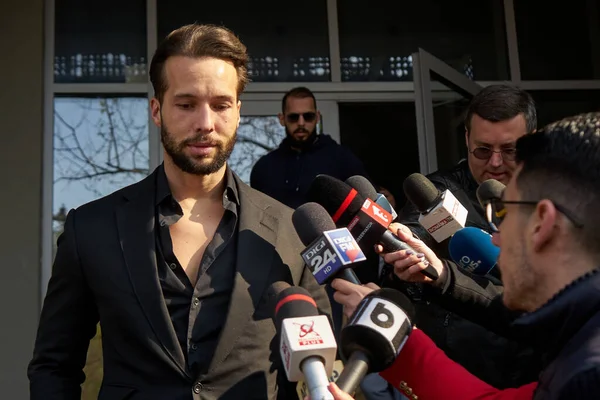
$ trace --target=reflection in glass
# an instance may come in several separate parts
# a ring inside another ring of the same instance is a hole
[[[236,2],[233,6],[236,11],[218,2],[190,2],[186,0],[157,0],[158,40],[163,40],[166,35],[176,28],[193,22],[223,25],[232,30],[241,40],[247,48],[250,56],[249,69],[249,76],[253,82],[295,82],[330,81],[329,41],[326,2],[322,0],[305,0],[300,7],[306,11],[308,15],[297,15],[299,9],[292,12],[279,0],[263,0],[259,2]]]
[[[417,2],[386,2],[380,7],[365,7],[364,1],[354,0],[337,1],[342,81],[413,81],[411,55],[420,47],[472,79],[481,80],[499,80],[508,79],[508,65],[503,4],[501,0],[475,2],[469,1],[444,1],[424,0]]]
[[[148,102],[146,97],[134,98],[58,98],[54,99],[53,231],[53,259],[56,252],[56,241],[61,233],[67,213],[70,209],[111,193],[146,176],[149,171],[148,114]],[[82,386],[82,400],[97,399],[103,376],[103,365],[100,327],[98,325],[96,336],[91,340],[84,369],[86,379]]]
[[[285,129],[280,125],[278,117],[274,116],[246,116],[241,118],[240,124],[237,134],[237,141],[233,152],[229,161],[229,165],[235,173],[239,175],[244,182],[249,183],[251,170],[260,157],[268,152],[277,148],[285,136]]]
[[[532,95],[536,105],[539,128],[563,118],[583,113],[600,111],[600,90],[532,90],[528,92]]]
[[[58,83],[106,83],[110,82],[117,83],[147,83],[146,44],[147,40],[146,25],[146,0],[104,0],[100,2],[69,0],[55,0],[55,38],[54,81]]]
[[[109,194],[146,176],[149,171],[148,114],[148,102],[146,98],[59,98],[54,99],[54,172],[53,201],[53,230],[56,238],[61,231],[67,212],[72,208]]]
[[[465,139],[465,129],[464,120],[470,99],[465,97],[449,88],[447,92],[438,93],[432,100],[433,104],[434,129],[435,135],[438,169],[449,169],[458,163],[461,159],[466,158],[468,154]]]
[[[517,31],[521,76],[523,80],[557,80],[596,79],[600,78],[600,54],[594,46],[594,29],[592,22],[598,27],[598,11],[600,4],[597,0],[573,0],[566,3],[554,3],[541,0],[514,1],[515,21]]]

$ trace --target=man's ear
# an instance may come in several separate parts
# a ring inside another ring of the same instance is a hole
[[[151,117],[155,125],[160,128],[162,126],[161,113],[160,111],[161,107],[159,100],[155,97],[151,97],[153,98],[150,100],[151,116]]]
[[[278,115],[279,121],[281,126],[285,127],[285,118],[283,114],[284,113],[278,113]]]
[[[531,217],[532,228],[530,232],[532,240],[533,248],[535,251],[539,251],[554,239],[557,233],[557,225],[558,211],[555,206],[550,200],[544,199],[537,203],[534,213]]]

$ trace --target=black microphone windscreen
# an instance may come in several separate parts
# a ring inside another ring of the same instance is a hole
[[[359,175],[355,175],[345,180],[345,182],[363,196],[372,200],[377,200],[377,192],[369,180],[363,176]]]
[[[347,226],[355,215],[359,212],[366,198],[343,181],[324,174],[315,176],[310,186],[308,192],[308,200],[316,202],[325,208],[337,226]]]
[[[292,213],[292,221],[295,229],[298,235],[305,246],[309,245],[319,236],[325,231],[334,230],[336,227],[331,217],[327,212],[319,203],[309,202],[301,205]]]
[[[282,321],[287,318],[291,318],[313,316],[319,315],[316,303],[307,290],[301,287],[296,286],[292,286],[285,289],[278,296],[275,304],[274,317],[276,329],[280,331]]]
[[[418,211],[423,214],[435,206],[440,201],[440,192],[427,177],[419,173],[413,173],[406,178],[403,183],[403,189],[407,199],[413,203],[417,208]]]
[[[488,179],[482,183],[477,189],[476,194],[478,200],[484,209],[486,205],[492,198],[496,198],[500,199],[505,188],[505,185],[498,181],[493,179]]]

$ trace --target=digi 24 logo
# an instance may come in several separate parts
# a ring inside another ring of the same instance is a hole
[[[342,266],[356,262],[365,260],[366,258],[347,228],[340,228],[335,230],[327,231],[301,253],[301,255],[320,285],[327,280],[328,276],[338,271]]]
[[[310,268],[312,273],[315,274],[319,273],[326,265],[327,267],[324,273],[326,274],[332,270],[333,266],[338,264],[337,255],[334,251],[327,237],[323,235],[310,247],[305,250],[301,255],[306,263]]]

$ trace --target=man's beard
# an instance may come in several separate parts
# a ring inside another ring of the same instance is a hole
[[[291,147],[302,150],[310,147],[314,142],[316,138],[316,132],[317,128],[315,127],[311,133],[306,130],[302,129],[298,129],[293,133],[300,132],[306,132],[310,134],[303,140],[296,140],[293,136],[291,131],[286,127],[285,129],[287,137],[290,143]]]
[[[196,175],[208,175],[217,172],[223,167],[233,151],[236,142],[237,132],[228,140],[224,142],[214,142],[207,139],[207,134],[197,134],[178,143],[163,122],[161,129],[161,142],[166,152],[171,158],[176,166],[184,172]],[[213,160],[207,164],[202,162],[205,157],[201,156],[196,157],[192,155],[187,155],[185,152],[186,147],[191,144],[200,144],[202,143],[209,143],[214,146],[216,153]]]

